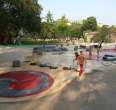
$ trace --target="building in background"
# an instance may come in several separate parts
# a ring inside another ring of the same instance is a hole
[[[98,32],[94,31],[96,32],[87,31],[84,33],[86,40],[87,43],[91,43],[93,38]]]
[[[115,43],[116,41],[116,32],[112,32],[110,36],[110,39],[112,43]]]

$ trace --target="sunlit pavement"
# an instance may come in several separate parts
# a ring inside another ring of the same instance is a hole
[[[89,74],[85,74],[84,77],[79,78],[78,75],[78,73],[73,70],[62,70],[62,67],[60,67],[56,70],[51,70],[48,68],[41,68],[36,66],[32,66],[26,65],[28,66],[22,66],[21,68],[17,68],[5,67],[0,68],[0,73],[4,72],[5,71],[26,70],[42,71],[46,72],[51,75],[54,79],[55,81],[53,85],[49,90],[42,93],[42,94],[38,96],[34,96],[24,99],[26,98],[20,99],[23,101],[16,100],[16,103],[14,100],[10,102],[4,102],[4,100],[2,99],[0,99],[0,110],[115,110],[116,106],[116,100],[115,102],[116,96],[116,79],[115,81],[116,75],[116,69],[115,67],[116,65],[109,66],[104,67],[99,61],[99,63],[93,62],[89,62],[88,65],[91,65],[91,70],[96,64],[96,66]]]
[[[73,73],[71,72],[65,71],[60,73],[56,75],[54,75],[54,77],[56,80],[56,81],[51,89],[45,94],[41,97],[36,98],[31,100],[17,102],[7,103],[0,103],[0,110],[94,110],[115,110],[116,106],[116,100],[115,102],[116,96],[116,79],[115,81],[116,76],[115,71],[116,71],[115,66],[113,67],[111,67],[102,71],[97,71],[93,73],[86,75],[84,79],[82,80],[77,79],[79,78],[72,78],[72,74],[71,76],[69,75]],[[67,76],[67,80],[63,78]],[[36,68],[35,66],[34,71]],[[51,73],[54,74],[56,73]],[[60,79],[59,81],[57,80]]]
[[[17,98],[0,98],[0,102],[12,102],[21,101],[36,100],[41,98],[44,97],[50,96],[55,94],[62,90],[68,83],[78,75],[77,72],[73,71],[74,70],[70,71],[63,71],[62,66],[62,65],[57,69],[41,68],[38,66],[30,66],[27,62],[27,64],[20,66],[22,67],[14,68],[12,66],[12,61],[16,59],[19,59],[24,60],[24,57],[27,56],[31,55],[32,54],[31,52],[32,50],[21,49],[9,48],[4,48],[6,49],[1,49],[2,54],[1,52],[0,56],[1,56],[0,60],[2,63],[0,65],[0,72],[1,74],[5,72],[12,71],[29,70],[40,71],[45,72],[49,74],[54,78],[54,82],[51,88],[48,90],[44,92],[37,96],[33,95],[33,96]],[[44,59],[45,61],[49,61],[53,62],[55,61],[51,61],[52,58],[50,59],[50,54],[48,58],[48,56],[46,57],[45,55]]]

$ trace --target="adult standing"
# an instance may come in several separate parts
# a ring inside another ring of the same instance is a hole
[[[91,61],[92,57],[92,46],[90,46],[89,49],[89,58]]]

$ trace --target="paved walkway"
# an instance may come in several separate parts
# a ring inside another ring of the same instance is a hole
[[[61,69],[55,70],[51,70],[47,68],[39,68],[35,66],[32,67],[30,66],[23,67],[18,69],[19,70],[24,69],[22,70],[27,70],[27,69],[44,71],[49,73],[54,77],[55,81],[55,82],[51,89],[45,94],[42,95],[44,96],[37,98],[35,97],[36,100],[32,100],[16,102],[2,102],[1,103],[2,99],[0,99],[0,110],[115,110],[116,106],[116,65],[112,66],[107,66],[104,68],[93,70],[92,73],[86,75],[86,77],[84,80],[80,80],[77,78],[75,78],[76,72],[72,71],[62,71]],[[1,72],[3,71],[14,70],[16,69],[11,69],[10,67],[8,68],[3,68],[0,70]]]
[[[116,75],[116,71],[115,67],[111,67],[107,69],[106,70],[96,71],[93,73],[86,76],[85,80],[80,81],[76,79],[74,79],[69,83],[60,91],[54,93],[44,97],[42,97],[36,100],[31,101],[27,101],[11,103],[0,103],[0,110],[115,110],[116,106],[116,79],[115,81]]]

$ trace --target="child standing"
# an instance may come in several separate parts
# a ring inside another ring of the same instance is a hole
[[[78,65],[78,58],[79,56],[78,52],[75,52],[75,58],[73,60],[73,64],[74,66],[74,61],[77,61],[76,64]],[[75,70],[78,71],[78,68]]]
[[[80,77],[83,73],[84,67],[85,57],[82,50],[81,52],[80,50],[80,55],[78,57],[78,62],[80,66],[80,70],[79,75]]]
[[[75,52],[75,59],[73,60],[78,60],[78,56],[79,56],[78,52]]]

